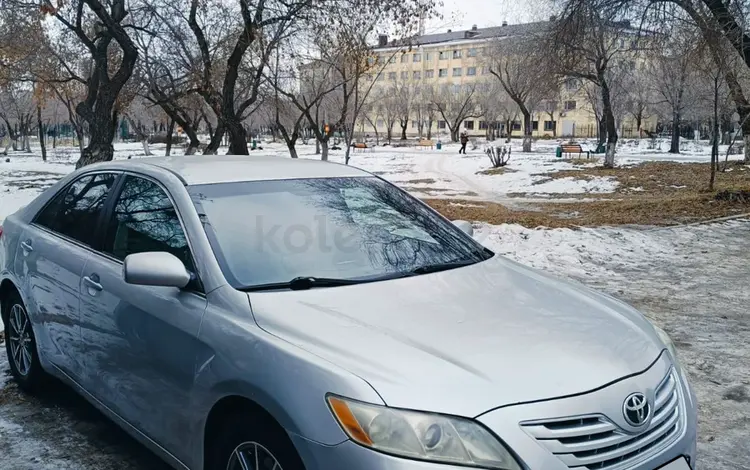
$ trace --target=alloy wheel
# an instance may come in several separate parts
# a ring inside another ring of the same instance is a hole
[[[28,375],[32,366],[32,353],[33,349],[31,330],[31,326],[24,308],[19,303],[12,306],[9,317],[9,332],[8,341],[11,353],[11,358],[18,373],[24,377]]]
[[[254,442],[245,442],[236,447],[231,456],[226,470],[283,470],[281,465],[272,453],[261,444]]]

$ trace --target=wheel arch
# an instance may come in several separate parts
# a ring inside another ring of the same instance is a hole
[[[287,433],[287,429],[267,410],[255,401],[242,395],[226,395],[218,400],[211,408],[208,415],[203,428],[203,466],[204,470],[208,470],[209,460],[211,456],[210,449],[213,443],[213,439],[218,436],[223,425],[231,417],[241,414],[247,414],[257,417],[257,421],[262,421],[266,425],[278,426],[278,430]]]

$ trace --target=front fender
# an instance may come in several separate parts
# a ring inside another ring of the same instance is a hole
[[[193,448],[203,448],[206,421],[213,406],[223,398],[236,395],[251,400],[269,413],[286,431],[324,445],[335,445],[345,441],[347,437],[331,414],[325,398],[329,392],[373,403],[384,404],[381,398],[366,381],[337,366],[261,329],[254,321],[246,295],[227,286],[209,294],[209,304],[200,332],[201,342],[209,346],[196,361],[194,402],[190,412],[194,414],[195,428],[191,434],[195,439]],[[238,301],[248,306],[238,313]],[[202,462],[202,456],[195,457]]]

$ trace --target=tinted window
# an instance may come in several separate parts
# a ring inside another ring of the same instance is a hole
[[[109,221],[104,251],[123,261],[130,254],[161,251],[169,252],[179,258],[189,270],[194,271],[192,259],[186,237],[173,204],[163,189],[154,182],[136,177],[128,176],[116,201],[112,217]]]
[[[480,261],[489,256],[479,244],[401,190],[377,178],[330,178],[243,182],[188,187],[202,219],[212,247],[229,282],[237,288],[285,282],[299,276],[360,280],[390,277],[427,265],[465,261]]]
[[[117,178],[116,174],[109,173],[84,176],[73,183],[56,196],[38,215],[35,222],[54,231],[89,245],[93,243],[96,227],[107,197]]]

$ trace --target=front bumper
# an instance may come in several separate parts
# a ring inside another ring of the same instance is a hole
[[[517,455],[527,470],[568,470],[569,466],[532,436],[520,423],[541,419],[560,418],[599,414],[617,425],[627,429],[622,413],[622,401],[631,393],[638,391],[653,395],[657,386],[672,369],[668,356],[664,354],[649,370],[637,376],[628,378],[593,392],[578,396],[542,402],[504,407],[481,415],[476,419],[498,435]],[[417,461],[391,456],[370,450],[350,441],[333,446],[324,446],[292,434],[292,439],[308,470],[467,470],[467,467]],[[619,464],[604,467],[608,470],[655,470],[681,456],[686,456],[692,468],[696,467],[697,408],[692,390],[680,373],[675,371],[680,400],[681,427],[674,437],[660,446],[656,446]]]

